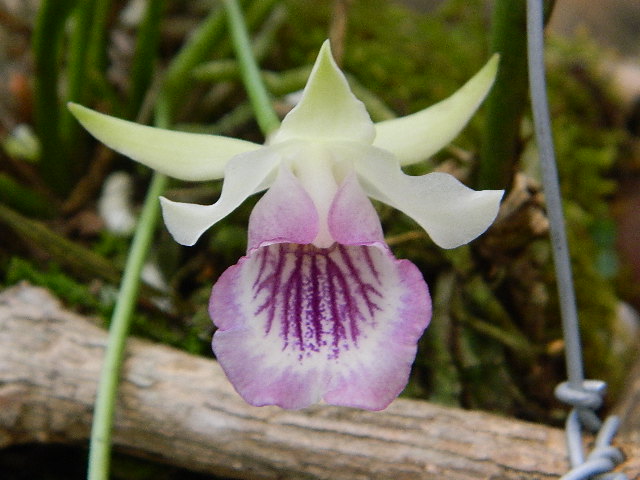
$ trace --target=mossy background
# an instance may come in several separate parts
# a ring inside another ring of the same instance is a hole
[[[395,256],[410,259],[422,270],[434,297],[435,315],[421,343],[406,396],[468,408],[480,409],[557,425],[567,412],[554,398],[552,388],[565,378],[562,339],[549,246],[546,236],[521,238],[515,249],[490,259],[483,252],[481,240],[452,251],[438,250],[410,219],[376,203]],[[616,174],[623,166],[638,165],[636,139],[626,130],[622,107],[600,67],[602,52],[586,35],[563,39],[551,37],[548,44],[548,87],[582,329],[586,372],[590,378],[601,378],[610,384],[609,402],[615,402],[634,352],[617,321],[617,306],[630,289],[615,289],[629,281],[629,273],[620,268],[615,244],[616,226],[610,207],[618,186]],[[426,15],[385,0],[353,1],[349,14],[343,69],[398,116],[413,112],[447,97],[472,76],[487,60],[490,11],[482,0],[450,0]],[[157,235],[154,257],[164,272],[170,290],[142,294],[131,333],[210,357],[212,326],[206,310],[210,289],[218,276],[244,253],[246,224],[255,198],[211,230],[197,246],[187,249],[177,246],[163,229]],[[103,277],[87,278],[35,242],[25,242],[19,232],[9,228],[0,246],[0,268],[4,288],[23,280],[49,288],[68,305],[106,325],[113,307],[116,285]],[[277,31],[261,63],[268,70],[279,72],[311,64],[328,30],[332,12],[331,1],[283,0],[288,18]],[[258,140],[260,136],[254,122],[238,108],[246,99],[239,81],[215,83],[199,80],[182,104],[189,106],[180,113],[181,128],[201,129]],[[122,268],[130,240],[106,232],[94,212],[97,192],[71,213],[34,211],[31,204],[10,196],[0,201],[59,235],[111,260],[116,272]],[[409,169],[416,174],[439,168],[454,172],[468,182],[478,162],[485,113],[481,110],[451,148],[446,149],[429,162]],[[123,94],[129,57],[113,47],[109,96],[93,93],[89,105],[115,112],[124,110]],[[197,478],[185,473],[120,459],[113,478]],[[530,117],[527,112],[521,126],[521,156],[513,162],[535,182],[538,172]],[[22,449],[0,452],[0,468],[12,471],[7,478],[63,478],[29,471],[30,465],[20,461]],[[166,195],[211,203],[219,193],[219,185],[187,185],[175,183]],[[168,2],[166,15],[196,24],[204,8],[200,3]],[[150,173],[127,160],[115,159],[110,170],[123,169],[135,176],[136,198],[141,199]],[[182,42],[165,27],[159,64],[165,64]],[[123,4],[115,3],[113,33],[131,41],[136,31],[118,24],[116,13]],[[74,227],[82,214],[96,223],[94,228]],[[96,146],[86,138],[87,152],[95,152]],[[81,478],[74,470],[64,478]],[[6,176],[16,173],[7,167]]]

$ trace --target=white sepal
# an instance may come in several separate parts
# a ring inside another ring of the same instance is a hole
[[[93,136],[112,149],[159,172],[177,179],[192,181],[202,181],[222,178],[226,164],[235,155],[263,147],[259,144],[227,137],[183,132],[161,129],[143,125],[109,116],[92,110],[77,104],[69,103],[68,108],[78,120]]]
[[[375,124],[376,135],[373,146],[392,152],[402,165],[408,165],[428,158],[450,143],[466,125],[488,93],[494,81],[499,61],[499,55],[495,54],[480,71],[450,97],[426,109],[404,117],[385,121]]]
[[[284,119],[280,128],[271,139],[272,144],[279,143],[292,139],[333,140],[346,140],[371,144],[375,134],[373,123],[370,118],[363,103],[354,96],[345,77],[336,64],[332,56],[328,39],[322,46],[307,83],[300,101]]]

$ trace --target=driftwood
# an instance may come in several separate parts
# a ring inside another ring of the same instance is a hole
[[[130,339],[113,435],[116,449],[201,472],[240,478],[277,479],[495,479],[552,479],[567,471],[563,431],[483,413],[441,407],[419,401],[397,400],[384,413],[323,406],[292,412],[269,407],[257,408],[246,405],[227,382],[216,362],[145,341]],[[65,310],[43,289],[20,285],[0,294],[0,448],[28,442],[57,442],[86,444],[100,365],[106,341],[106,333],[86,319]],[[619,469],[634,479],[640,472],[640,445],[618,439],[628,459]]]

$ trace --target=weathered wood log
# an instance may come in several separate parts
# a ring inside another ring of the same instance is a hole
[[[355,409],[319,406],[295,412],[269,407],[257,408],[246,405],[232,389],[215,361],[190,355],[161,345],[130,339],[114,429],[114,446],[127,452],[203,472],[240,478],[273,479],[466,479],[537,479],[556,478],[567,470],[563,431],[484,413],[446,408],[418,401],[396,400],[385,412],[368,412]],[[92,407],[107,333],[86,319],[64,310],[54,298],[42,289],[21,285],[0,294],[0,447],[29,442],[86,443],[89,433]],[[631,479],[640,473],[640,449],[637,444],[621,443],[628,460],[620,467]]]
[[[626,386],[619,403],[615,409],[615,413],[619,415],[621,419],[621,427],[619,433],[624,440],[640,446],[640,355],[627,378]]]

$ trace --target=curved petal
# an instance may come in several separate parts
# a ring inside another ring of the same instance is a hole
[[[70,102],[68,108],[81,124],[95,137],[110,148],[168,176],[187,181],[216,179],[222,178],[225,166],[233,156],[261,148],[259,144],[227,137],[166,130],[138,124],[106,115]]]
[[[329,249],[320,249],[309,245],[275,244],[257,250],[226,271],[213,288],[209,312],[218,329],[213,338],[213,349],[220,364],[237,391],[248,403],[258,406],[273,404],[292,409],[304,408],[322,399],[329,403],[375,410],[383,409],[399,394],[406,384],[416,352],[416,345],[431,316],[431,306],[427,287],[418,269],[410,262],[396,260],[386,248],[337,245]]]
[[[373,124],[363,104],[352,93],[345,77],[336,64],[331,53],[328,39],[322,46],[304,91],[302,98],[298,104],[284,119],[280,128],[274,135],[271,142],[273,144],[296,138],[348,140],[370,144],[373,140],[375,133]]]
[[[160,197],[164,221],[169,231],[178,243],[189,246],[194,244],[206,230],[237,208],[246,198],[266,187],[267,181],[281,161],[281,155],[266,147],[259,151],[241,154],[233,158],[227,165],[222,191],[219,200],[213,205],[200,205],[170,201],[164,197]]]
[[[479,72],[450,97],[422,111],[400,118],[385,121],[375,124],[376,135],[373,146],[392,152],[398,159],[401,165],[408,165],[426,159],[450,143],[466,125],[484,99],[491,87],[496,75],[500,56],[496,53]]]
[[[335,196],[329,212],[328,224],[331,235],[338,243],[345,245],[370,245],[384,243],[384,236],[378,215],[359,183],[356,174],[353,172],[348,175],[340,186]]]
[[[475,191],[467,187],[449,174],[436,172],[420,176],[411,176],[404,174],[391,154],[372,148],[367,155],[356,160],[356,170],[367,192],[371,196],[396,208],[414,219],[430,236],[437,245],[443,248],[453,248],[469,242],[485,231],[495,219],[504,190]]]
[[[319,219],[317,211],[312,200],[296,178],[287,167],[281,166],[275,182],[256,204],[250,216],[248,230],[248,251],[275,243],[287,242],[291,243],[306,244],[313,242],[319,230]]]

